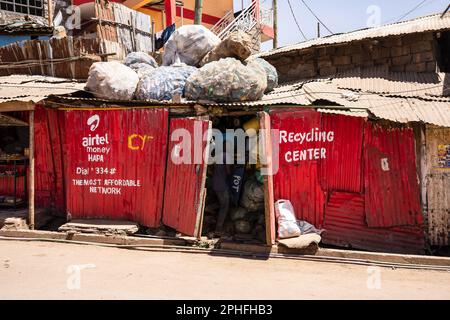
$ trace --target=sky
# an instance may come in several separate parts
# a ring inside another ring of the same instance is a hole
[[[376,25],[379,22],[383,24],[396,22],[416,6],[421,5],[401,20],[408,20],[417,17],[434,13],[443,12],[450,2],[450,0],[332,0],[304,0],[326,26],[334,33],[341,33]],[[301,34],[295,22],[289,7],[288,0],[278,0],[278,26],[279,33],[278,47],[305,41]],[[309,39],[314,39],[317,35],[317,19],[310,13],[301,0],[289,0],[291,4],[299,25],[305,35]],[[262,44],[262,51],[272,49],[272,42],[270,41]],[[266,7],[272,7],[272,0],[261,0],[262,5]],[[234,0],[235,11],[240,10],[242,0]],[[321,32],[322,36],[331,34],[321,25]],[[250,0],[244,0],[244,5],[250,3]]]

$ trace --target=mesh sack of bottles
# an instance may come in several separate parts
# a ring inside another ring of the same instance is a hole
[[[171,100],[176,95],[183,96],[186,80],[189,76],[197,70],[195,67],[188,66],[184,64],[178,64],[180,65],[167,66],[163,66],[155,69],[142,77],[137,86],[135,95],[137,100]]]
[[[260,100],[262,97],[267,87],[267,75],[263,68],[256,64],[249,66],[244,65],[241,61],[233,58],[225,58],[218,61],[210,62],[189,77],[186,82],[185,93],[186,98],[192,100],[203,100],[217,102],[232,102]]]

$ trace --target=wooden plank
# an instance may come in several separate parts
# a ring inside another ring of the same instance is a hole
[[[30,134],[29,141],[29,179],[28,183],[29,187],[28,199],[29,211],[29,225],[30,229],[34,229],[35,225],[35,205],[34,200],[35,202],[35,164],[34,149],[35,151],[34,144],[34,111],[30,111],[29,118],[29,130]]]
[[[0,112],[4,112],[23,111],[30,111],[35,109],[35,105],[33,102],[17,101],[9,101],[1,103],[0,104]]]
[[[260,127],[263,131],[263,135],[260,135],[260,139],[264,139],[264,151],[266,156],[266,160],[263,164],[263,168],[267,169],[267,173],[264,177],[264,191],[265,213],[266,237],[266,244],[271,245],[275,243],[275,220],[274,199],[273,178],[272,145],[270,121],[270,117],[268,113],[264,112],[260,112],[258,113],[260,120]]]

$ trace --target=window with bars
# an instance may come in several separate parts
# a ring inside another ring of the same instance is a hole
[[[19,13],[38,16],[44,16],[43,4],[43,0],[0,0],[0,10],[4,10]]]

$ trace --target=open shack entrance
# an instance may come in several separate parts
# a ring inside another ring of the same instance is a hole
[[[229,241],[260,244],[272,244],[274,236],[273,215],[273,195],[270,184],[272,178],[261,173],[264,165],[258,155],[258,147],[270,145],[270,139],[258,134],[261,128],[265,128],[268,118],[264,112],[258,114],[247,112],[243,114],[212,116],[208,118],[171,118],[170,123],[169,145],[165,183],[164,205],[162,223],[184,235]],[[183,133],[189,133],[188,139],[182,138]],[[196,148],[200,148],[203,152],[199,155]],[[256,138],[251,142],[251,134]],[[259,152],[267,152],[265,147]],[[262,136],[262,142],[258,141]]]

